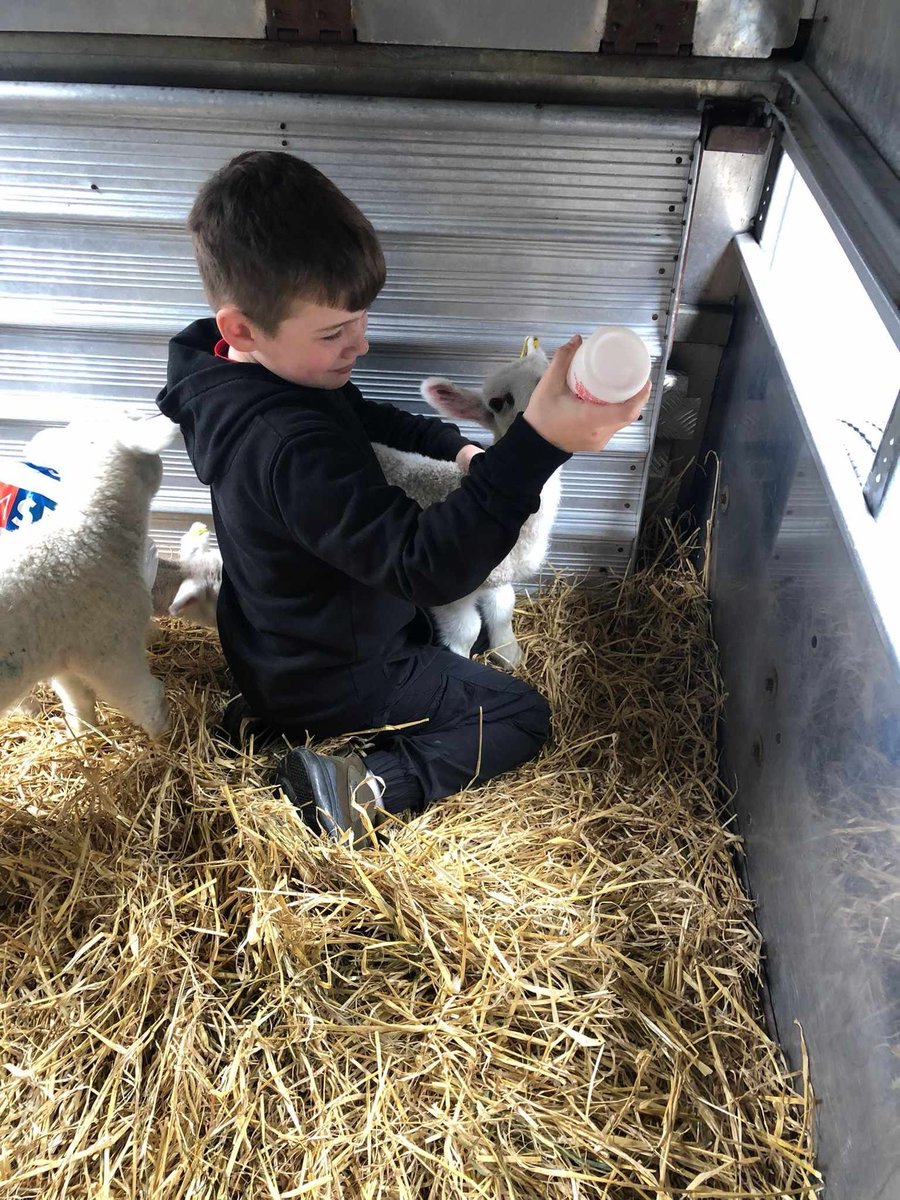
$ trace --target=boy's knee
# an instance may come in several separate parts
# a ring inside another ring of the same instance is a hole
[[[549,703],[543,695],[534,689],[528,688],[528,703],[525,713],[526,721],[523,721],[523,727],[530,736],[534,744],[535,755],[549,739],[551,724],[551,711]]]

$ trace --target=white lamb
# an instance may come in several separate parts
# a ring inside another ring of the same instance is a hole
[[[151,591],[154,616],[175,615],[192,623],[213,628],[217,628],[216,615],[217,599],[221,584],[222,562],[220,553],[210,546],[210,531],[203,523],[195,522],[181,538],[179,560],[159,558],[155,578]]]
[[[70,728],[78,735],[94,723],[96,697],[120,711],[156,738],[168,728],[168,708],[161,684],[148,670],[145,645],[152,604],[143,572],[150,500],[160,484],[163,470],[159,452],[170,443],[177,428],[159,417],[147,421],[120,420],[110,424],[82,423],[37,435],[48,440],[45,461],[53,461],[53,438],[64,437],[67,468],[61,488],[58,513],[25,531],[0,539],[0,714],[11,708],[40,681],[50,681],[61,699]]]
[[[512,584],[534,577],[546,559],[550,534],[560,504],[561,478],[557,470],[542,489],[540,509],[525,521],[516,545],[476,591],[458,601],[432,609],[438,636],[452,650],[468,658],[480,630],[483,616],[492,650],[514,667],[523,655],[511,625],[516,593]],[[497,370],[487,378],[481,392],[458,387],[446,379],[431,377],[423,381],[420,392],[429,404],[447,417],[477,422],[499,439],[509,428],[517,414],[524,410],[532,393],[547,367],[549,361],[534,339],[529,339],[527,354],[514,362]],[[456,464],[375,444],[376,455],[388,482],[400,487],[423,508],[446,498],[461,483],[462,473]]]

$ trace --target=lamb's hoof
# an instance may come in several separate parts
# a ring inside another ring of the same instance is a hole
[[[153,740],[158,740],[168,733],[171,727],[170,715],[168,705],[165,705],[154,717],[143,723],[143,727],[148,736]]]
[[[512,641],[491,649],[488,656],[500,666],[513,669],[519,666],[523,658],[523,652],[518,642]]]

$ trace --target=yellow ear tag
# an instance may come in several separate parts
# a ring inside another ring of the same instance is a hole
[[[194,522],[191,526],[188,532],[188,536],[193,540],[201,541],[209,532],[208,527],[204,524],[200,522]]]
[[[520,356],[520,358],[524,358],[529,354],[539,349],[540,347],[539,339],[535,336],[527,336],[524,340]]]

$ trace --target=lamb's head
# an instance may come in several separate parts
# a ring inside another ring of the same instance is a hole
[[[172,443],[177,427],[163,418],[140,419],[117,415],[112,420],[93,417],[79,418],[62,427],[46,428],[34,436],[26,447],[27,458],[40,465],[53,468],[59,473],[64,491],[90,492],[99,481],[119,483],[148,501],[158,488],[162,477],[161,450]]]
[[[222,576],[222,559],[218,551],[212,547],[210,531],[204,524],[195,521],[181,539],[179,560],[184,577],[169,608],[169,612],[195,623],[213,628],[217,628],[216,611]]]
[[[528,338],[526,352],[518,359],[497,369],[486,378],[481,391],[460,387],[445,378],[429,377],[422,382],[421,393],[424,399],[441,414],[456,420],[477,422],[491,432],[496,440],[508,430],[515,417],[524,410],[532,393],[548,366],[548,359],[534,338]]]

